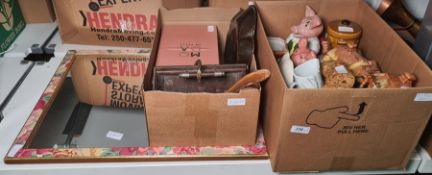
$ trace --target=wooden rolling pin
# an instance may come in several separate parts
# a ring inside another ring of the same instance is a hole
[[[265,69],[263,69],[253,72],[250,73],[246,75],[239,80],[227,90],[226,89],[225,93],[233,93],[239,91],[240,89],[252,84],[257,84],[269,78],[271,74],[269,70]]]

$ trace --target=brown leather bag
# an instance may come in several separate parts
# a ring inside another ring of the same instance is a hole
[[[155,67],[154,71],[153,82],[153,90],[157,90],[175,92],[199,92],[222,93],[239,80],[247,73],[248,66],[245,64],[236,64],[214,65],[202,65],[199,59],[195,65],[187,66],[159,66]]]
[[[245,64],[250,65],[255,49],[255,37],[257,22],[257,10],[255,5],[251,5],[245,10],[240,12],[232,19],[229,30],[227,35],[227,39],[225,48],[225,52],[223,62],[223,64]]]

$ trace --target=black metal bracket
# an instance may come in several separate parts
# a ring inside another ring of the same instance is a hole
[[[4,118],[4,114],[3,111],[10,101],[15,94],[18,89],[31,71],[36,63],[41,63],[48,62],[53,56],[54,58],[54,54],[55,53],[50,50],[48,51],[44,51],[47,49],[45,49],[48,44],[53,37],[56,33],[57,33],[58,29],[57,27],[45,41],[41,47],[37,47],[40,45],[35,45],[31,46],[32,53],[31,53],[25,57],[25,58],[21,61],[25,63],[27,62],[31,62],[29,67],[28,67],[24,73],[20,78],[15,84],[14,86],[0,105],[0,124]]]

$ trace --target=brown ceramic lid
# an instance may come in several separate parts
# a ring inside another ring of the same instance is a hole
[[[337,38],[348,39],[353,39],[358,38],[361,36],[362,30],[359,24],[356,23],[348,20],[335,20],[337,21],[333,21],[328,24],[327,30],[330,35]]]

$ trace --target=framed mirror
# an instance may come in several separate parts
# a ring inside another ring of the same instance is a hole
[[[70,51],[64,58],[18,135],[5,158],[5,163],[40,163],[126,161],[180,160],[202,160],[245,159],[267,159],[268,156],[261,129],[258,133],[255,145],[203,146],[186,146],[179,147],[173,146],[149,147],[147,126],[142,99],[138,98],[141,93],[141,89],[135,91],[133,85],[126,89],[127,93],[121,90],[121,84],[126,81],[113,76],[98,76],[101,81],[83,76],[78,73],[73,73],[72,69],[81,70],[91,69],[93,73],[92,75],[97,76],[98,72],[109,71],[113,74],[130,74],[137,73],[137,82],[142,81],[145,64],[140,63],[132,67],[127,68],[125,63],[140,62],[145,62],[149,57],[151,50],[138,50],[134,51]],[[94,66],[86,68],[79,65],[83,59],[94,59]],[[112,61],[105,65],[107,69],[96,68],[99,60],[105,60]],[[113,61],[120,61],[116,66]],[[129,105],[133,103],[142,105]],[[97,100],[98,96],[103,100]],[[82,82],[78,86],[77,82]]]

